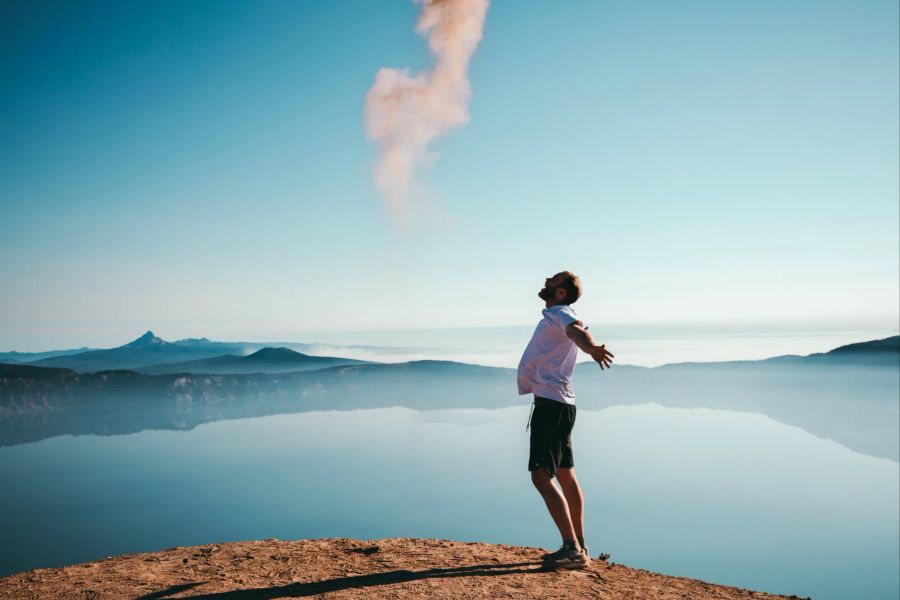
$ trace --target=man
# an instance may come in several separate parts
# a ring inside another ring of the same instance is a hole
[[[544,288],[537,295],[546,302],[542,319],[538,324],[518,366],[518,391],[520,395],[534,393],[534,401],[526,430],[531,426],[529,461],[532,482],[542,496],[563,540],[561,549],[543,556],[548,565],[558,568],[584,568],[590,564],[583,528],[583,495],[575,475],[571,438],[571,433],[575,420],[575,395],[570,384],[579,348],[592,357],[602,369],[610,367],[614,355],[608,352],[603,345],[596,345],[591,335],[570,306],[581,296],[581,280],[570,271],[563,271],[545,280]],[[551,481],[555,475],[563,493]]]

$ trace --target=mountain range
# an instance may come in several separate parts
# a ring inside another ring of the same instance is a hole
[[[315,410],[355,409],[400,406],[424,410],[440,408],[497,408],[529,404],[530,398],[516,395],[515,370],[444,361],[415,361],[399,363],[365,363],[342,358],[309,356],[283,348],[267,348],[245,356],[221,355],[177,363],[170,357],[183,355],[183,345],[161,341],[152,334],[118,348],[69,355],[68,362],[84,369],[87,365],[149,363],[130,370],[121,369],[94,371],[47,366],[48,358],[31,363],[0,364],[0,445],[18,444],[65,434],[119,434],[151,429],[189,429],[209,421]],[[652,402],[672,407],[705,408],[759,413],[872,455],[900,461],[900,336],[848,345],[808,356],[780,356],[763,360],[710,363],[676,363],[653,368],[619,365],[601,371],[595,363],[578,363],[573,380],[579,408],[588,410]]]
[[[225,355],[183,362],[155,364],[136,368],[136,371],[146,374],[175,373],[236,374],[259,373],[279,373],[314,370],[335,366],[361,364],[365,364],[365,361],[344,358],[313,356],[305,354],[283,347],[274,348],[266,347],[246,356]]]
[[[0,363],[66,368],[82,373],[127,369],[149,374],[185,372],[219,374],[261,372],[273,373],[375,361],[362,361],[333,355],[344,352],[375,351],[380,355],[390,354],[391,349],[402,354],[421,349],[407,348],[389,348],[357,345],[343,346],[289,342],[228,342],[212,341],[206,338],[189,338],[171,342],[161,339],[150,330],[134,340],[119,347],[107,349],[93,349],[85,348],[28,353],[22,352],[0,353]],[[662,366],[666,368],[677,368],[693,364],[724,367],[758,363],[806,364],[810,363],[896,366],[898,362],[900,336],[845,345],[826,352],[807,355],[784,355],[762,360],[695,363],[672,363]],[[249,360],[238,360],[262,351],[266,351]],[[326,351],[332,355],[322,356]]]
[[[170,342],[158,337],[150,330],[141,336],[121,346],[109,349],[82,349],[70,351],[53,351],[29,355],[17,352],[0,354],[0,362],[24,364],[43,367],[58,367],[70,369],[82,373],[126,369],[150,373],[193,372],[219,373],[280,372],[287,370],[304,370],[342,364],[356,364],[364,361],[307,355],[299,352],[295,348],[307,349],[314,348],[321,349],[322,345],[287,343],[266,344],[243,342],[223,342],[211,341],[206,338],[192,338]]]

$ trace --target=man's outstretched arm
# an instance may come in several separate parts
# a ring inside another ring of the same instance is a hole
[[[580,321],[576,321],[566,327],[565,332],[570,339],[575,343],[577,347],[592,357],[593,360],[598,363],[601,369],[610,367],[614,355],[609,352],[605,349],[605,345],[597,345],[592,336],[582,325]]]

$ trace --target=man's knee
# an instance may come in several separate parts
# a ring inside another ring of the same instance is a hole
[[[538,467],[531,470],[531,478],[534,486],[540,490],[552,484],[552,476],[548,470],[544,467]]]
[[[560,467],[557,472],[557,478],[561,485],[577,485],[577,480],[575,474],[574,467],[568,468],[564,468]]]

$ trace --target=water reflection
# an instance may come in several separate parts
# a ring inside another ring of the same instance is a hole
[[[68,564],[120,553],[229,540],[276,538],[419,536],[555,547],[557,533],[527,473],[527,404],[512,408],[417,411],[405,408],[310,412],[207,423],[188,432],[150,431],[121,436],[67,436],[0,449],[0,470],[7,485],[0,487],[0,511],[5,539],[0,560],[3,574],[36,567]],[[896,598],[898,591],[898,463],[861,454],[760,415],[720,410],[674,408],[645,404],[579,411],[574,434],[575,460],[586,498],[586,530],[592,553],[611,552],[614,562],[766,591],[824,598]]]

